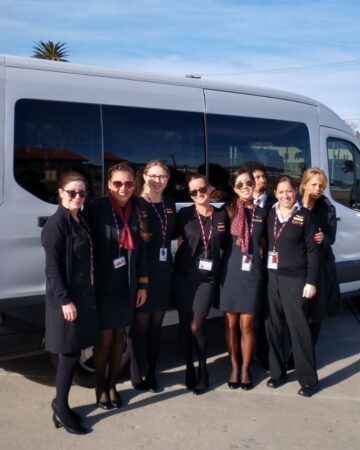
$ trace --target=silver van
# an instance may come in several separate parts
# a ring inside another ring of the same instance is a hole
[[[226,196],[229,174],[245,161],[257,160],[266,166],[271,179],[281,173],[287,173],[299,180],[306,167],[319,166],[326,172],[330,181],[326,194],[336,206],[339,223],[335,251],[342,294],[352,295],[360,292],[360,159],[359,142],[351,131],[335,113],[317,101],[299,95],[268,89],[209,82],[191,78],[175,78],[127,73],[115,70],[85,67],[74,64],[6,56],[0,56],[0,353],[10,353],[41,347],[44,324],[44,255],[40,243],[40,232],[45,220],[56,210],[56,187],[60,172],[72,169],[83,173],[88,177],[92,196],[104,194],[104,175],[110,165],[126,159],[139,169],[149,159],[156,158],[166,161],[173,171],[168,193],[180,204],[188,201],[186,183],[189,174],[200,171],[209,175],[211,184]]]

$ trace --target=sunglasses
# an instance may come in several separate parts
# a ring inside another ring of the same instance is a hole
[[[202,187],[198,189],[196,189],[189,191],[189,195],[192,197],[196,197],[198,193],[204,194],[207,193],[208,189],[208,186],[203,186],[205,187]]]
[[[132,181],[126,181],[124,182],[116,180],[111,182],[116,189],[121,189],[123,185],[126,189],[130,189],[134,187],[134,182]]]
[[[249,179],[244,182],[240,181],[235,184],[235,188],[240,189],[241,189],[245,186],[249,187],[253,187],[255,183],[254,181]]]
[[[70,199],[75,199],[78,194],[80,198],[86,198],[88,193],[86,190],[78,190],[80,191],[72,190],[62,190],[67,193]]]

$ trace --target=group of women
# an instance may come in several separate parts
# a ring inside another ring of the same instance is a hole
[[[277,201],[270,212],[254,203],[255,180],[252,169],[243,167],[235,171],[230,181],[236,198],[220,209],[210,203],[212,189],[206,177],[200,174],[191,175],[188,184],[192,205],[181,209],[177,214],[173,200],[163,194],[171,175],[168,168],[162,161],[152,160],[145,165],[140,195],[135,195],[135,173],[127,163],[116,164],[108,170],[108,195],[85,203],[87,184],[83,175],[73,172],[64,173],[59,183],[59,209],[48,220],[42,232],[42,241],[46,256],[46,349],[59,355],[56,379],[56,396],[52,403],[54,425],[73,433],[87,433],[80,417],[69,407],[68,398],[75,367],[82,349],[94,345],[97,406],[104,409],[121,407],[121,397],[115,388],[126,338],[126,328],[130,327],[128,343],[131,347],[131,381],[135,389],[155,392],[158,388],[156,369],[163,317],[170,304],[178,309],[181,342],[186,365],[185,386],[198,396],[209,389],[206,336],[204,332],[204,322],[212,305],[224,311],[226,340],[231,366],[228,382],[229,389],[252,389],[251,363],[254,351],[257,313],[268,304],[266,324],[269,346],[270,378],[266,384],[273,389],[286,382],[286,356],[283,350],[284,336],[289,336],[301,395],[310,397],[318,388],[314,350],[314,343],[319,333],[321,319],[328,314],[328,305],[335,305],[338,291],[332,246],[336,232],[335,209],[323,194],[326,184],[325,174],[320,169],[308,169],[304,174],[300,188],[301,198],[291,177],[284,175],[277,179],[274,190]],[[176,238],[178,249],[172,261],[171,242]],[[197,353],[198,366],[196,371],[193,359],[193,347]],[[329,288],[329,275],[334,284]]]

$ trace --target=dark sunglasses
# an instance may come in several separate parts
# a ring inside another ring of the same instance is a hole
[[[124,184],[125,189],[130,189],[134,187],[134,182],[130,181],[126,181],[124,182],[116,180],[111,182],[116,189],[121,189]]]
[[[198,189],[196,189],[189,191],[190,196],[193,197],[197,196],[198,193],[204,194],[207,193],[208,189],[208,186],[203,186],[205,187],[202,187]]]
[[[253,187],[255,183],[254,181],[249,179],[250,180],[246,180],[244,183],[241,181],[237,182],[235,185],[235,186],[237,189],[241,189],[244,187],[242,186]]]
[[[70,199],[75,199],[78,194],[80,198],[86,198],[88,193],[86,190],[78,190],[80,191],[72,190],[62,190],[67,193]]]

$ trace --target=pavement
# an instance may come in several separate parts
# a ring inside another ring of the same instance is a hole
[[[144,393],[133,390],[129,381],[117,384],[125,406],[118,410],[104,411],[94,407],[94,390],[76,386],[72,386],[70,401],[76,412],[85,416],[85,425],[91,428],[92,432],[84,436],[71,435],[62,429],[55,429],[51,421],[50,402],[54,395],[54,371],[45,353],[0,361],[0,392],[1,396],[0,435],[0,450],[115,449],[277,449],[306,449],[347,450],[360,449],[360,322],[350,311],[325,320],[317,347],[317,360],[321,389],[313,398],[303,398],[296,394],[299,388],[294,371],[289,372],[289,382],[274,391],[266,387],[267,373],[255,362],[252,370],[255,386],[252,391],[228,390],[227,383],[229,366],[223,338],[223,324],[221,319],[208,320],[210,389],[205,395],[195,396],[184,388],[184,366],[178,343],[175,327],[168,327],[165,332],[160,365],[159,383],[163,389],[157,393]]]

